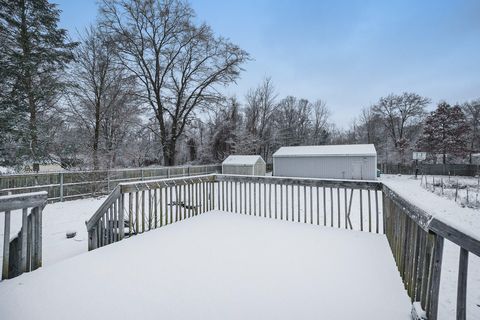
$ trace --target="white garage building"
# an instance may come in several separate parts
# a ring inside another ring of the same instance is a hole
[[[377,163],[377,154],[373,144],[358,144],[354,145],[334,145],[282,147],[273,154],[273,175],[275,176],[343,179],[372,180],[376,179]]]
[[[266,172],[266,164],[262,157],[258,155],[230,155],[223,161],[222,166],[222,173],[225,174],[250,175],[259,175],[263,176]]]

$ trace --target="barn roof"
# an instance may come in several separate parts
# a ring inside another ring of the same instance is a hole
[[[264,162],[261,156],[257,155],[230,155],[224,160],[222,164],[235,165],[252,165],[256,164],[259,159]]]
[[[375,148],[373,144],[354,144],[352,145],[331,145],[309,146],[300,146],[282,147],[273,154],[273,157],[283,157],[306,156],[375,156],[376,152]]]

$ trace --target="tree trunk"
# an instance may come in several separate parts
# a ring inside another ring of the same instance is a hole
[[[38,154],[37,150],[38,146],[37,127],[37,110],[33,94],[32,73],[31,67],[30,65],[31,45],[28,33],[28,29],[26,13],[26,6],[25,1],[21,0],[19,4],[20,4],[22,10],[21,17],[21,43],[23,55],[25,72],[24,77],[24,82],[28,100],[28,110],[30,118],[29,121],[29,135],[31,156],[35,163],[38,159]]]
[[[167,166],[174,166],[175,164],[176,143],[176,141],[174,140],[169,140],[164,143],[163,146],[164,165]]]
[[[38,160],[37,157],[38,156],[37,151],[38,146],[37,127],[37,112],[33,97],[32,98],[31,88],[29,88],[28,97],[29,95],[28,100],[30,116],[29,126],[30,136],[30,147],[32,159],[36,162]],[[27,81],[30,83],[30,80]]]
[[[94,131],[93,152],[93,164],[94,170],[98,170],[99,166],[98,161],[98,147],[99,143],[100,127],[100,105],[97,103],[95,110],[95,124]]]

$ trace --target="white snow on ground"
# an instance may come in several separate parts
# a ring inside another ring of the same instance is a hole
[[[12,174],[16,172],[13,169],[13,168],[8,167],[0,166],[0,175],[3,174]]]
[[[1,283],[0,288],[0,319],[7,319],[202,319],[409,319],[410,303],[402,284],[385,237],[379,235],[335,229],[228,213],[211,212],[143,234],[55,264]]]
[[[87,233],[85,225],[85,221],[89,219],[106,198],[101,197],[49,204],[48,203],[43,212],[43,265],[46,266],[87,251]],[[21,229],[21,211],[15,211],[11,213],[11,237]],[[0,256],[3,256],[4,215],[0,214]],[[66,232],[71,230],[77,232],[76,238],[66,239]]]
[[[431,214],[440,220],[475,238],[480,239],[480,211],[475,209],[459,207],[454,201],[439,196],[424,189],[420,185],[420,180],[415,180],[413,176],[406,176],[384,175],[380,180],[393,190],[397,192],[403,197],[413,203],[418,207]]]
[[[480,240],[480,210],[461,207],[451,199],[447,199],[426,190],[420,186],[420,179],[416,180],[411,176],[386,175],[382,175],[382,182],[395,191],[413,203],[418,207],[433,215],[437,218],[453,226],[475,238]],[[441,284],[439,302],[439,319],[455,319],[456,309],[456,297],[458,274],[459,247],[449,241],[445,241],[441,279]],[[480,320],[480,257],[470,254],[469,259],[467,291],[467,319],[471,319]]]

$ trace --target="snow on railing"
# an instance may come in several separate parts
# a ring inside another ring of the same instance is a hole
[[[0,196],[0,212],[4,212],[4,230],[3,249],[2,272],[2,279],[6,279],[15,277],[25,272],[32,271],[42,266],[42,211],[47,201],[47,193],[43,191],[39,192],[14,195]],[[22,226],[18,235],[10,239],[11,227],[11,214],[17,210],[22,210]],[[31,207],[30,214],[27,210]]]
[[[460,246],[459,269],[458,274],[456,320],[466,320],[466,308],[468,257],[470,252],[480,257],[480,243],[479,238],[475,238],[451,225],[446,223],[423,210],[404,198],[398,193],[384,185],[383,190],[385,233],[389,242],[399,271],[407,291],[414,305],[412,315],[414,319],[424,319],[422,313],[429,319],[437,319],[439,299],[440,281],[442,265],[444,238]]]
[[[119,184],[96,212],[86,223],[88,234],[88,249],[92,250],[143,232],[179,221],[213,209],[214,197],[213,189],[214,175],[205,175],[203,176],[196,176],[126,183]]]
[[[382,226],[381,210],[378,198],[382,186],[380,182],[374,181],[298,178],[251,176],[216,175],[218,194],[216,208],[220,210],[291,221],[341,228],[380,233]]]
[[[280,219],[334,227],[381,233],[383,232],[383,226],[379,196],[382,185],[376,181],[352,181],[291,178],[241,176],[211,174],[213,175],[155,180],[119,184],[102,205],[87,223],[90,250],[121,240],[125,236],[130,236],[185,219],[206,211],[214,209]]]

